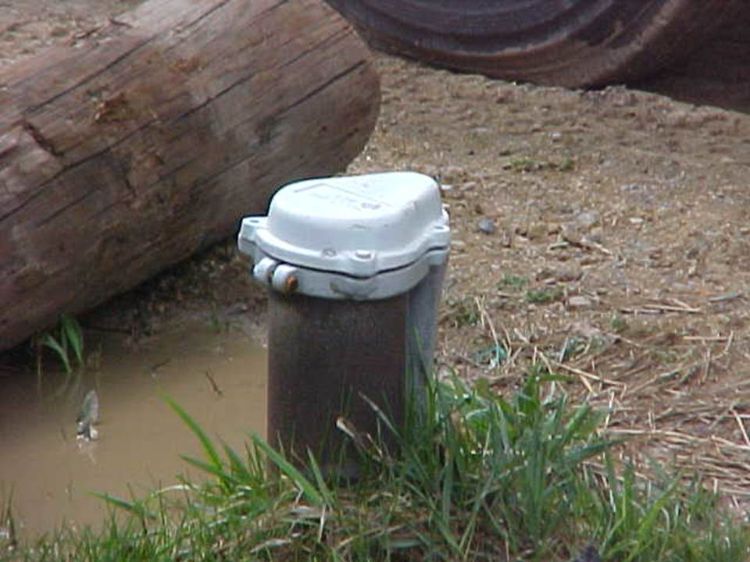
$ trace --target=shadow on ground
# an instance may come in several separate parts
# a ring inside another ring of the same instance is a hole
[[[721,29],[714,39],[694,53],[685,61],[638,85],[639,88],[665,95],[679,100],[701,105],[712,105],[735,111],[750,112],[750,35],[747,31],[750,26],[750,8],[744,8],[740,14]]]

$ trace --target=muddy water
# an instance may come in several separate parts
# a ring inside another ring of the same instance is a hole
[[[129,498],[131,488],[137,495],[154,487],[174,483],[179,473],[195,479],[199,476],[180,459],[180,454],[201,455],[197,441],[159,396],[169,394],[210,433],[241,449],[249,432],[265,433],[266,352],[241,332],[216,333],[203,324],[159,336],[132,351],[114,337],[92,345],[101,350],[100,367],[66,382],[59,372],[45,372],[39,387],[36,374],[5,371],[0,361],[0,506],[5,504],[12,492],[13,511],[25,535],[52,530],[63,521],[96,525],[107,512],[102,502],[90,492],[105,492]],[[86,391],[96,388],[100,401],[99,438],[87,443],[76,439],[76,417]]]

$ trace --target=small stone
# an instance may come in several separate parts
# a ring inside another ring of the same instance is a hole
[[[592,306],[592,301],[588,298],[584,296],[572,296],[568,298],[567,304],[569,308],[574,308],[578,309],[583,308],[588,308]]]
[[[577,225],[573,223],[565,223],[562,227],[561,235],[562,239],[571,244],[575,246],[582,246],[582,236],[578,230]]]
[[[582,277],[582,269],[575,264],[570,264],[569,266],[555,267],[544,267],[537,272],[536,279],[543,282],[565,283],[577,281]]]
[[[626,192],[641,191],[643,188],[643,186],[639,184],[633,183],[629,184],[621,185],[620,190]]]
[[[514,233],[512,228],[506,228],[502,233],[500,244],[506,248],[511,248],[513,245]]]
[[[591,230],[587,238],[591,242],[597,244],[602,244],[604,239],[603,230],[601,227],[596,227]]]
[[[535,279],[538,281],[545,282],[549,281],[550,282],[554,281],[555,276],[555,272],[552,268],[544,267],[537,271]]]
[[[577,224],[585,229],[589,229],[598,223],[600,218],[598,213],[594,211],[586,211],[578,214],[575,219]]]
[[[538,239],[542,238],[546,236],[548,231],[546,224],[541,222],[536,222],[529,225],[527,233],[527,237],[532,240]]]
[[[479,220],[477,226],[479,231],[485,234],[490,235],[496,233],[496,226],[493,220],[487,217],[483,217],[483,218]]]
[[[577,281],[581,279],[583,272],[577,265],[573,264],[569,266],[557,269],[554,271],[554,275],[555,279],[559,282],[570,282]]]

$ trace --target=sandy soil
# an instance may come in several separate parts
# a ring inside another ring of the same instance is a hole
[[[607,423],[613,433],[631,436],[637,448],[681,466],[698,468],[708,484],[720,486],[737,504],[750,495],[750,479],[745,470],[750,449],[750,366],[750,292],[750,116],[745,113],[678,102],[658,94],[618,87],[589,92],[536,87],[453,74],[379,55],[377,63],[383,78],[383,110],[372,141],[348,170],[353,173],[399,169],[417,170],[440,178],[451,215],[454,241],[440,324],[439,365],[470,379],[485,377],[500,393],[511,390],[531,362],[542,362],[568,379],[559,383],[578,400],[586,400],[608,410]],[[167,323],[178,322],[185,313],[242,324],[262,335],[264,295],[248,281],[246,263],[235,254],[232,240],[110,302],[83,321],[91,329],[126,329],[135,344]],[[0,66],[22,58],[44,45],[69,41],[137,2],[89,0],[33,2],[0,2]],[[686,83],[680,82],[660,80],[673,89]]]
[[[45,48],[54,45],[70,45],[75,43],[76,39],[91,33],[94,29],[107,23],[108,19],[141,3],[141,0],[0,0],[0,67],[16,62]]]

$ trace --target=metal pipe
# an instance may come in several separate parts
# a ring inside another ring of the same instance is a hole
[[[424,391],[424,380],[430,373],[435,342],[437,309],[448,255],[450,232],[447,215],[441,206],[438,186],[432,178],[416,173],[393,173],[303,181],[284,187],[273,198],[267,217],[245,217],[239,237],[240,249],[254,258],[253,277],[270,288],[269,318],[268,440],[299,464],[306,464],[310,450],[325,472],[356,479],[361,449],[394,446],[394,436],[382,422],[385,415],[397,432],[403,425],[407,401],[418,406]]]
[[[343,478],[356,478],[358,455],[354,441],[336,426],[339,419],[362,435],[381,436],[384,444],[393,444],[392,435],[378,422],[378,414],[363,397],[373,401],[399,428],[403,420],[405,391],[404,367],[406,360],[406,323],[407,295],[372,301],[329,300],[298,295],[289,296],[271,291],[269,307],[268,438],[272,445],[281,447],[293,459],[301,464],[307,462],[307,450],[311,450],[324,472],[334,471]]]

